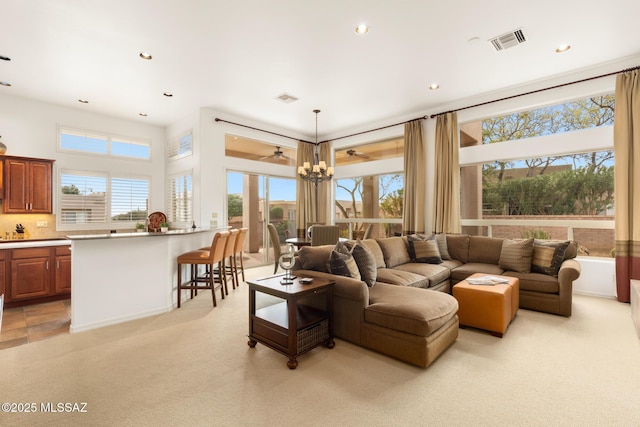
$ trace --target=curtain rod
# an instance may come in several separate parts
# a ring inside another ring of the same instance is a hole
[[[217,122],[222,122],[266,133],[307,143],[314,145],[317,145],[328,142],[346,138],[363,134],[384,129],[408,123],[415,120],[424,120],[428,119],[428,116],[423,116],[417,118],[393,124],[373,129],[335,138],[328,140],[320,141],[316,143],[288,136],[246,125],[229,121],[223,119],[217,118],[213,119]]]
[[[625,69],[619,71],[613,72],[597,76],[587,78],[571,82],[560,84],[553,86],[506,97],[490,101],[488,101],[469,106],[464,107],[443,112],[431,115],[430,118],[434,118],[438,116],[450,113],[464,110],[489,104],[515,98],[522,96],[528,95],[562,87],[597,79],[638,69],[640,69],[640,66],[637,66]]]

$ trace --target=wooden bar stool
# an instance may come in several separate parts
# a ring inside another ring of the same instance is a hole
[[[210,248],[191,251],[182,254],[177,257],[177,268],[178,282],[177,291],[178,295],[177,306],[179,309],[181,305],[181,290],[186,289],[191,290],[191,299],[198,289],[210,289],[212,292],[213,306],[217,306],[216,296],[215,295],[216,283],[220,284],[222,300],[224,297],[224,269],[223,265],[226,244],[231,233],[228,231],[223,231],[215,234]],[[182,284],[182,265],[190,265],[190,280]],[[198,268],[201,264],[205,266],[205,274],[201,276],[198,275]],[[218,263],[219,276],[215,278],[214,265]]]
[[[225,245],[224,255],[222,260],[221,267],[223,271],[218,273],[224,277],[224,290],[226,295],[228,295],[228,288],[227,283],[230,277],[233,289],[237,288],[236,287],[236,279],[234,275],[232,258],[233,258],[235,251],[235,244],[240,231],[236,229],[229,230],[230,235]]]
[[[236,239],[233,260],[233,270],[235,277],[237,286],[239,286],[239,277],[238,273],[240,270],[242,277],[242,281],[245,282],[245,276],[243,262],[243,252],[245,239],[248,232],[248,228],[240,228],[239,233]],[[238,268],[238,258],[240,264]]]

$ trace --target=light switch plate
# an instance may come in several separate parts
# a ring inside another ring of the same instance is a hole
[[[36,226],[39,228],[43,228],[48,227],[48,221],[44,220],[40,221],[38,221],[36,222]]]

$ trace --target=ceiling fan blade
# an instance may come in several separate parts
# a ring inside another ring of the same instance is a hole
[[[346,151],[347,155],[351,157],[355,156],[367,159],[370,157],[364,153],[357,151],[353,149],[350,149]]]

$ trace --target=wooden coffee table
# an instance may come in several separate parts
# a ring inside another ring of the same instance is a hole
[[[282,275],[252,280],[248,280],[249,292],[249,338],[248,345],[253,348],[258,342],[289,357],[287,364],[290,369],[295,369],[298,364],[297,357],[302,354],[322,344],[331,349],[335,344],[333,337],[333,289],[334,281],[319,278],[315,278],[308,284],[300,283],[300,278],[296,277],[290,285],[281,284]],[[260,292],[280,298],[282,302],[256,309],[256,292]]]

